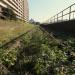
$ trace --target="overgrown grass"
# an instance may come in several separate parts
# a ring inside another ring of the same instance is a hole
[[[0,45],[1,45],[6,42],[7,42],[16,37],[20,35],[21,34],[26,32],[34,27],[35,26],[21,21],[5,20],[0,20]]]
[[[9,71],[10,73],[10,75],[38,75],[74,75],[75,73],[75,42],[74,38],[70,36],[70,35],[66,37],[66,35],[62,35],[67,38],[63,39],[59,34],[60,37],[56,38],[52,32],[49,35],[47,32],[43,31],[39,28],[37,26],[37,28],[33,30],[27,34],[22,37],[20,41],[19,46],[16,47],[16,48],[12,46],[12,49],[10,44],[10,48],[4,49],[0,49],[0,58],[1,64],[5,65]],[[4,75],[6,75],[5,73]]]
[[[0,63],[2,68],[2,66],[6,67],[7,71],[3,68],[4,69],[0,68],[0,74],[3,75],[7,75],[7,74],[12,75],[74,75],[75,73],[75,40],[75,36],[71,36],[71,34],[66,35],[64,32],[64,34],[62,33],[56,33],[52,32],[48,33],[47,32],[43,30],[38,27],[37,27],[30,32],[20,38],[21,39],[15,42],[17,43],[9,45],[9,47],[7,48],[0,49]],[[4,71],[8,72],[5,74]],[[4,74],[2,74],[3,72]]]

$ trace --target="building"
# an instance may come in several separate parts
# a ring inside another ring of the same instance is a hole
[[[1,11],[2,6],[3,7],[12,9],[16,15],[16,17],[22,20],[28,21],[29,19],[29,9],[27,0],[0,0],[0,13]]]

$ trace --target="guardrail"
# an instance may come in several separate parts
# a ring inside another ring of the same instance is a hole
[[[75,3],[73,4],[60,12],[52,17],[46,22],[51,23],[52,23],[65,21],[75,19]]]

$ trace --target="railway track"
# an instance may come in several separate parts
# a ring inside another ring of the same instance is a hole
[[[6,48],[10,47],[8,46],[11,45],[17,41],[21,39],[21,37],[25,36],[27,33],[31,32],[34,28],[30,30],[24,33],[23,33],[15,38],[14,38],[11,40],[5,43],[0,46],[0,49]]]

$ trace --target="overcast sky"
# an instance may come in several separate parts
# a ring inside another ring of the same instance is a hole
[[[48,19],[62,10],[74,3],[75,3],[75,0],[28,0],[29,2],[29,14],[30,18],[33,18],[34,20],[42,22]]]

